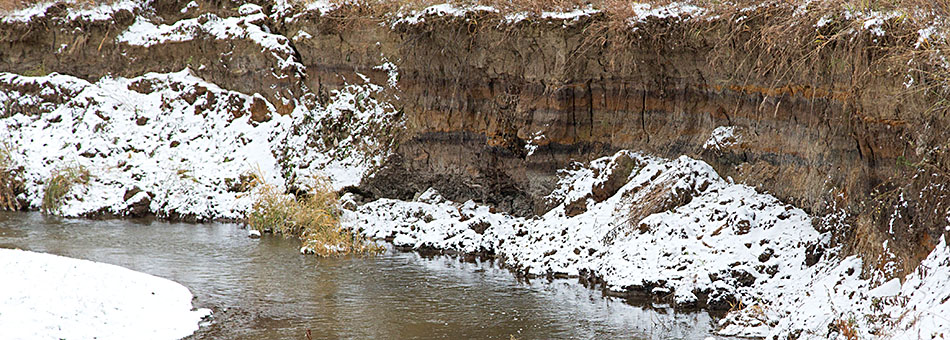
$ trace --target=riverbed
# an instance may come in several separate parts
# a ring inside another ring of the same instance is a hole
[[[271,236],[251,240],[241,225],[222,223],[189,224],[149,220],[93,220],[56,218],[36,213],[0,213],[0,246],[54,254],[113,264],[180,282],[194,292],[196,307],[212,308],[216,313],[192,338],[267,339],[306,339],[308,330],[313,338],[354,339],[379,338],[484,338],[507,339],[576,338],[672,338],[701,339],[711,334],[715,319],[705,312],[677,313],[663,306],[643,307],[603,295],[570,279],[522,281],[489,261],[470,262],[447,256],[427,256],[389,248],[383,255],[370,257],[320,258],[298,254],[299,241]]]

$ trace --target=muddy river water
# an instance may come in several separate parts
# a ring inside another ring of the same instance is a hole
[[[195,307],[213,308],[215,317],[192,338],[207,339],[307,339],[308,329],[313,339],[512,339],[640,339],[663,338],[702,339],[708,336],[715,321],[705,312],[673,313],[669,309],[637,307],[615,298],[604,298],[599,291],[587,288],[572,280],[545,280],[521,281],[489,262],[464,262],[449,256],[426,257],[392,249],[377,257],[320,258],[298,254],[299,241],[270,236],[251,240],[241,225],[220,223],[192,224],[144,220],[114,220],[100,221],[54,218],[35,213],[0,213],[0,247],[30,250],[114,264],[177,281],[193,291]]]

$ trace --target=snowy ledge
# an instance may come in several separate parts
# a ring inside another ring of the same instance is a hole
[[[0,284],[0,328],[5,339],[176,339],[190,335],[198,329],[200,321],[211,312],[206,309],[192,309],[192,293],[185,287],[172,281],[113,265],[21,250],[0,249],[0,269],[5,275]]]

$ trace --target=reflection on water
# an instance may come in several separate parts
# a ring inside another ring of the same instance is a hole
[[[298,254],[298,241],[266,236],[258,240],[249,239],[239,225],[214,223],[196,224],[120,220],[96,221],[52,218],[33,213],[0,213],[0,247],[25,249],[114,264],[177,281],[190,288],[196,296],[195,305],[216,308],[221,319],[224,311],[239,311],[249,317],[217,330],[213,337],[237,339],[305,339],[306,330],[311,330],[314,338],[390,339],[421,338],[484,338],[509,339],[513,335],[519,339],[576,338],[702,338],[708,335],[713,321],[706,313],[677,314],[632,306],[615,299],[607,298],[570,280],[519,282],[509,273],[488,263],[468,263],[442,256],[427,258],[414,253],[389,251],[384,256],[322,259]]]

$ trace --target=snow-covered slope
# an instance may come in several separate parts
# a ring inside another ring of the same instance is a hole
[[[114,43],[126,52],[207,43],[248,42],[250,54],[259,52],[267,62],[250,65],[218,62],[239,53],[224,51],[179,72],[86,80],[63,74],[33,77],[0,72],[0,150],[9,153],[13,164],[6,164],[24,184],[20,199],[27,208],[40,209],[52,175],[67,168],[88,171],[88,179],[71,187],[60,204],[49,212],[66,216],[136,215],[150,213],[163,217],[200,220],[242,218],[254,199],[254,183],[265,181],[290,190],[305,189],[314,175],[329,176],[336,189],[357,184],[383,162],[406,118],[384,99],[384,87],[366,82],[341,86],[318,104],[321,89],[307,89],[302,79],[320,78],[319,70],[308,75],[304,63],[336,71],[334,61],[308,62],[297,48],[320,33],[298,29],[292,37],[280,35],[276,26],[339,10],[338,3],[320,0],[298,5],[279,0],[272,7],[249,4],[216,12],[194,2],[183,4],[182,16],[169,21],[155,15],[147,1],[121,1],[92,7],[66,0],[62,21],[109,21],[119,12],[137,15],[114,34]],[[862,271],[867,267],[859,257],[838,257],[830,242],[831,236],[812,227],[819,219],[768,194],[720,177],[709,164],[689,157],[666,159],[624,150],[616,154],[562,170],[558,185],[547,197],[554,208],[534,218],[512,216],[473,201],[452,202],[430,189],[411,201],[382,199],[362,205],[354,196],[346,196],[345,225],[404,246],[497,255],[509,266],[529,276],[576,276],[602,283],[613,293],[645,296],[681,307],[706,306],[733,310],[721,323],[723,335],[820,338],[849,337],[940,338],[948,336],[950,249],[942,238],[920,267],[902,280]],[[427,8],[394,12],[379,27],[390,29],[423,26],[439,17],[469,20],[501,9],[471,5],[436,4]],[[867,31],[883,37],[893,21],[914,15],[843,8],[817,20],[814,29],[849,23],[854,26],[846,35]],[[632,31],[665,18],[670,22],[713,20],[708,9],[680,1],[662,5],[630,4]],[[253,68],[267,76],[275,96],[239,92],[195,75],[218,63],[240,73]],[[731,123],[714,129],[696,151],[723,152],[755,141],[745,128]],[[600,14],[598,9],[587,7],[565,12],[507,13],[499,24],[514,24],[537,19],[571,25]],[[12,25],[49,20],[57,15],[52,2],[1,15],[0,23]],[[927,15],[925,28],[910,36],[917,49],[946,39],[944,20]],[[380,53],[378,70],[391,72],[387,86],[398,87],[395,66]],[[527,140],[526,157],[534,157],[544,136],[540,130]],[[298,87],[305,96],[275,89],[281,81]],[[904,87],[920,82],[908,73]],[[97,44],[96,53],[113,41],[102,40]],[[71,46],[57,42],[61,53]],[[756,18],[742,15],[736,23]],[[799,11],[811,10],[806,0]],[[751,13],[756,7],[738,10]]]
[[[614,293],[648,297],[680,307],[703,306],[730,309],[731,313],[721,321],[721,335],[732,336],[783,338],[790,333],[809,338],[843,337],[845,330],[828,326],[841,324],[864,337],[884,335],[902,338],[949,336],[950,321],[941,316],[950,308],[950,290],[942,285],[950,275],[947,243],[941,242],[917,273],[908,277],[902,286],[899,281],[879,282],[862,275],[861,259],[852,256],[842,260],[830,255],[820,259],[811,252],[831,236],[814,230],[812,218],[803,211],[751,188],[722,179],[707,163],[686,157],[669,160],[626,151],[563,171],[560,186],[549,198],[561,203],[538,218],[513,217],[474,202],[451,202],[430,189],[411,202],[382,199],[360,206],[346,203],[345,223],[371,237],[391,239],[395,245],[467,253],[495,254],[508,266],[530,276],[577,276],[605,283],[605,288]]]
[[[192,309],[192,295],[186,287],[172,281],[112,265],[58,256],[11,249],[0,249],[0,265],[4,276],[0,283],[0,330],[4,339],[178,339],[189,335],[198,329],[199,322],[211,312],[206,309]]]
[[[126,215],[143,210],[157,215],[200,220],[241,218],[254,199],[247,192],[255,179],[278,185],[305,185],[310,175],[324,173],[340,186],[354,184],[383,156],[381,152],[365,157],[359,146],[381,142],[376,137],[359,135],[375,120],[390,119],[391,111],[370,96],[381,88],[374,85],[353,85],[336,92],[327,107],[316,106],[311,110],[300,104],[290,115],[280,116],[270,103],[259,96],[225,90],[194,76],[187,70],[166,74],[151,73],[132,79],[104,78],[94,84],[71,76],[55,74],[43,77],[28,77],[0,73],[0,103],[5,103],[5,113],[0,116],[0,138],[13,157],[14,165],[22,168],[21,175],[26,191],[21,198],[34,210],[41,206],[49,179],[55,171],[70,168],[83,168],[91,174],[88,183],[75,185],[54,213],[65,216]],[[331,132],[348,137],[307,146],[314,139]],[[344,114],[351,120],[346,126],[330,126]]]

